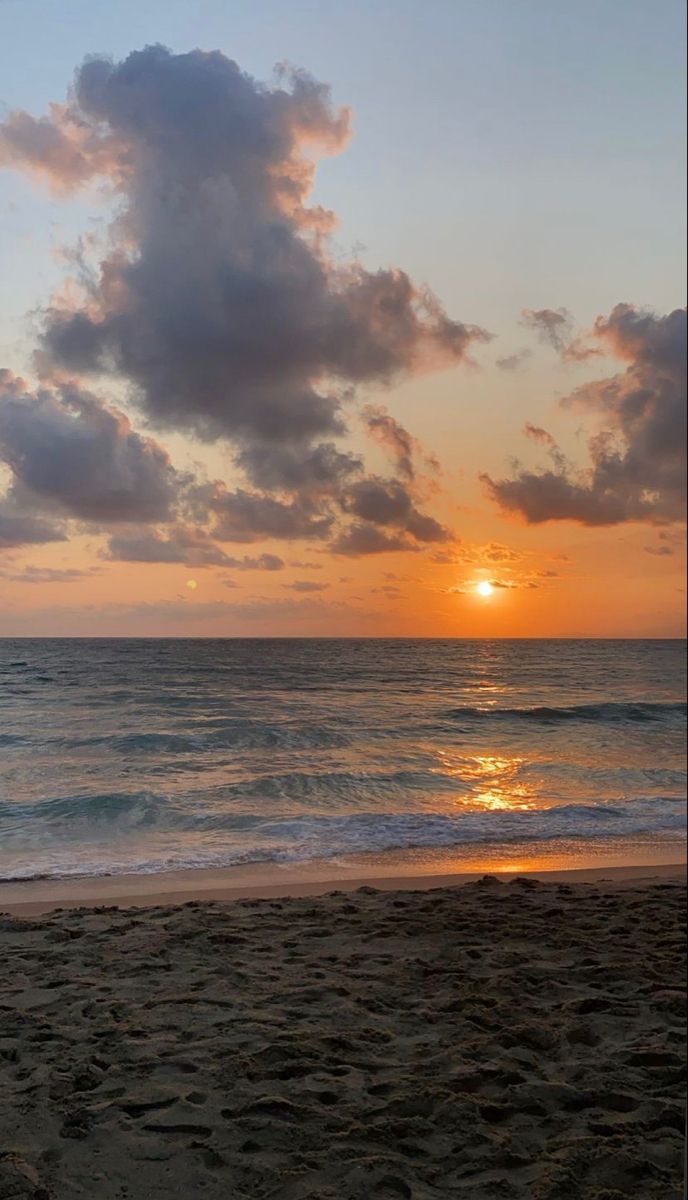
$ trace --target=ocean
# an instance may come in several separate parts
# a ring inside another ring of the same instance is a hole
[[[326,860],[344,870],[376,855],[394,853],[425,864],[520,857],[651,854],[672,862],[681,857],[686,825],[686,657],[684,641],[559,640],[21,639],[0,641],[0,879],[96,875],[255,863],[281,865]]]

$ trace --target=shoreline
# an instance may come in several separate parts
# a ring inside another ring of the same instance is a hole
[[[616,885],[638,885],[657,878],[685,880],[688,868],[685,858],[675,862],[593,863],[553,868],[513,864],[511,869],[487,862],[473,870],[418,871],[418,865],[404,871],[402,862],[386,863],[377,860],[368,866],[360,863],[346,873],[329,863],[299,864],[299,868],[249,867],[204,868],[135,875],[130,874],[0,882],[0,912],[29,917],[55,910],[101,907],[141,908],[193,902],[229,902],[244,899],[275,899],[322,896],[334,892],[348,892],[369,886],[381,891],[411,891],[463,886],[487,875],[506,882],[522,876],[548,883],[597,883],[611,880]]]

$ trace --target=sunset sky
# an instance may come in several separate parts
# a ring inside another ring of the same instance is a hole
[[[0,0],[0,636],[683,636],[685,603],[685,450],[684,15],[677,2],[458,0],[299,3],[165,0],[94,5],[86,0]]]

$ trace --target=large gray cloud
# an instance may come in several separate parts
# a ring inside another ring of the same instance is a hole
[[[231,438],[237,466],[250,483],[248,489],[207,488],[209,510],[201,514],[198,490],[192,520],[210,520],[219,539],[250,542],[265,537],[324,539],[340,523],[350,482],[365,475],[361,457],[339,449],[333,440],[346,432],[345,412],[360,385],[388,385],[404,375],[456,365],[489,336],[482,328],[449,319],[434,296],[397,268],[374,271],[330,255],[329,242],[335,215],[309,203],[317,155],[341,151],[349,135],[349,112],[332,108],[328,88],[299,71],[286,71],[274,87],[260,85],[220,52],[176,54],[151,45],[116,64],[102,58],[90,59],[78,70],[69,100],[38,121],[25,112],[12,112],[0,126],[0,162],[41,175],[60,191],[71,191],[93,181],[105,182],[118,202],[105,253],[95,265],[76,258],[82,299],[57,301],[45,312],[37,364],[46,379],[64,371],[116,376],[129,382],[132,400],[156,426],[190,430],[206,439]],[[368,410],[368,429],[391,451],[402,480],[413,480],[415,441],[383,409]],[[166,500],[151,496],[145,512],[122,512],[122,502],[104,494],[100,517],[159,520]],[[440,527],[414,509],[412,537],[431,538]],[[77,515],[93,515],[93,499],[69,509]],[[163,555],[176,553],[170,544],[156,548]]]
[[[93,521],[162,520],[170,516],[180,481],[165,452],[154,440],[135,433],[124,414],[104,404],[72,383],[33,390],[8,370],[0,370],[0,458],[10,468],[30,518],[30,501],[59,507],[61,514]]]
[[[115,246],[102,261],[81,308],[53,307],[47,315],[44,337],[45,359],[75,371],[122,372],[135,386],[144,409],[162,425],[186,426],[209,438],[224,434],[249,442],[301,441],[342,431],[337,386],[367,382],[390,383],[401,373],[459,362],[485,331],[449,319],[434,298],[397,269],[368,272],[359,263],[335,264],[326,253],[332,214],[305,205],[313,180],[312,154],[341,150],[348,136],[348,112],[333,110],[327,88],[300,71],[290,73],[273,89],[261,86],[220,52],[175,54],[153,45],[117,64],[92,58],[78,70],[70,102],[39,122],[23,113],[13,113],[2,127],[5,162],[41,172],[64,187],[76,187],[89,178],[106,177],[123,202],[112,230]]]
[[[520,515],[529,523],[569,519],[588,525],[610,525],[628,521],[667,523],[685,520],[686,509],[686,309],[678,309],[664,316],[638,310],[627,304],[618,304],[608,317],[599,317],[592,332],[603,350],[629,363],[625,372],[583,385],[563,402],[565,406],[592,412],[599,418],[600,430],[589,442],[591,467],[577,472],[564,461],[555,444],[551,449],[555,469],[537,471],[521,470],[511,479],[496,480],[482,476],[489,492],[504,510]],[[530,437],[538,433],[540,442],[553,441],[546,432],[530,426]]]

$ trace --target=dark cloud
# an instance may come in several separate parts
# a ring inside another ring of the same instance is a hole
[[[525,362],[532,356],[530,349],[524,348],[512,354],[496,359],[496,366],[501,370],[509,372],[515,371],[525,364]]]
[[[67,583],[76,581],[93,575],[98,570],[93,568],[85,570],[72,568],[58,569],[27,566],[22,571],[16,572],[0,571],[0,576],[14,582],[39,584],[52,583]]]
[[[363,462],[361,458],[351,453],[338,450],[334,443],[321,443],[307,448],[296,446],[255,444],[240,451],[236,459],[237,464],[259,488],[268,490],[274,489],[313,494],[332,494],[351,476],[363,471]]]
[[[369,405],[363,409],[363,416],[369,434],[392,455],[400,475],[408,480],[414,480],[415,474],[414,457],[418,448],[418,443],[401,424],[382,407]]]
[[[524,427],[525,436],[538,443],[551,447],[556,447],[556,442],[553,436],[546,430],[527,421]]]
[[[543,428],[527,422],[524,427],[524,435],[536,443],[545,447],[550,458],[560,472],[567,470],[567,461],[556,440],[550,432]]]
[[[613,487],[606,489],[587,474],[581,474],[580,483],[565,474],[546,470],[538,472],[521,471],[515,478],[495,481],[486,475],[480,476],[488,492],[504,511],[520,515],[530,524],[538,524],[553,520],[570,520],[592,526],[614,525],[628,519],[626,497],[618,494]]]
[[[117,204],[103,252],[88,238],[71,256],[77,277],[44,314],[35,365],[44,380],[62,380],[66,372],[113,376],[129,385],[128,399],[155,425],[233,442],[234,462],[249,483],[231,490],[220,483],[199,486],[176,475],[163,448],[133,430],[124,416],[74,386],[57,383],[23,399],[0,426],[0,442],[17,479],[27,492],[75,517],[96,522],[173,523],[166,531],[123,530],[110,540],[109,555],[130,560],[229,565],[214,540],[252,543],[266,538],[321,540],[334,536],[338,544],[414,548],[416,543],[447,540],[449,531],[418,509],[409,489],[422,468],[435,471],[437,464],[383,407],[365,409],[367,428],[393,458],[399,480],[367,479],[361,457],[336,446],[358,386],[387,386],[402,377],[467,361],[473,347],[490,339],[483,329],[449,319],[434,296],[396,267],[371,272],[330,252],[335,215],[309,203],[318,155],[340,152],[349,136],[349,113],[332,107],[328,88],[301,71],[283,70],[273,88],[261,85],[220,52],[179,54],[152,45],[118,63],[95,57],[82,64],[66,105],[54,105],[42,120],[14,111],[0,125],[0,162],[43,176],[56,189],[69,192],[95,181]],[[44,516],[33,516],[36,534]]]
[[[243,445],[247,468],[269,469],[252,454],[255,444],[307,443],[313,438],[342,433],[339,388],[364,383],[388,384],[404,373],[451,365],[465,359],[472,345],[488,339],[484,330],[449,319],[430,292],[415,286],[402,269],[367,271],[357,262],[342,264],[328,257],[328,236],[335,222],[332,214],[307,205],[317,154],[341,151],[349,134],[349,112],[332,108],[328,88],[300,71],[285,71],[276,87],[261,86],[220,52],[176,54],[152,45],[116,64],[102,58],[90,59],[78,70],[71,99],[38,122],[24,113],[12,113],[1,127],[4,161],[41,173],[62,188],[76,188],[89,179],[105,179],[122,201],[111,231],[112,247],[86,285],[81,306],[56,305],[46,314],[42,362],[82,372],[115,372],[129,379],[146,413],[161,425],[190,428],[204,437],[230,436]]]
[[[62,526],[52,521],[23,510],[23,508],[14,501],[11,488],[6,496],[0,499],[0,550],[16,548],[27,545],[35,545],[66,541],[67,535]]]
[[[505,511],[521,515],[529,523],[568,519],[590,526],[635,521],[663,524],[685,520],[686,503],[686,309],[661,316],[620,303],[607,318],[599,317],[594,332],[605,352],[628,362],[625,372],[583,385],[562,403],[567,407],[575,407],[597,415],[601,427],[588,443],[591,465],[584,471],[575,471],[556,450],[555,469],[540,471],[519,470],[514,478],[495,481],[487,475],[481,476],[490,494]]]
[[[296,581],[289,584],[281,585],[286,589],[302,593],[311,593],[320,592],[328,589],[330,585],[326,583],[321,583],[313,581]]]
[[[308,500],[299,496],[287,501],[267,495],[239,489],[230,492],[220,485],[215,485],[203,493],[208,510],[215,516],[212,533],[219,541],[244,542],[248,543],[267,538],[287,540],[321,540],[329,537],[335,516]]]
[[[540,310],[524,309],[521,315],[521,324],[535,332],[541,341],[549,345],[558,352],[563,352],[570,341],[573,327],[573,318],[566,308],[552,309],[545,308]]]
[[[285,563],[279,556],[269,553],[263,553],[256,557],[244,556],[242,560],[235,559],[231,560],[230,565],[240,570],[278,571],[284,569]]]
[[[383,526],[391,526],[421,542],[446,542],[452,539],[451,532],[433,518],[422,513],[416,507],[408,487],[398,480],[370,477],[354,483],[345,495],[343,502],[345,510],[361,520]]]
[[[570,364],[578,364],[602,355],[603,351],[598,347],[590,345],[582,336],[573,337],[573,316],[564,308],[559,309],[523,310],[521,324],[537,333],[540,341],[551,346],[560,356],[563,361]]]
[[[107,406],[71,382],[34,391],[8,370],[0,370],[0,458],[11,469],[17,486],[28,504],[32,497],[61,510],[63,514],[92,521],[161,520],[169,517],[181,482],[165,451],[153,440],[135,432],[124,414]]]
[[[233,566],[237,561],[229,558],[204,530],[195,527],[175,526],[165,532],[155,529],[134,529],[122,531],[110,536],[106,557],[116,561],[181,564],[199,567],[216,565]]]
[[[358,557],[396,551],[416,551],[420,548],[410,537],[397,533],[388,533],[374,524],[364,523],[354,523],[338,535],[331,547],[332,553],[352,557]]]

